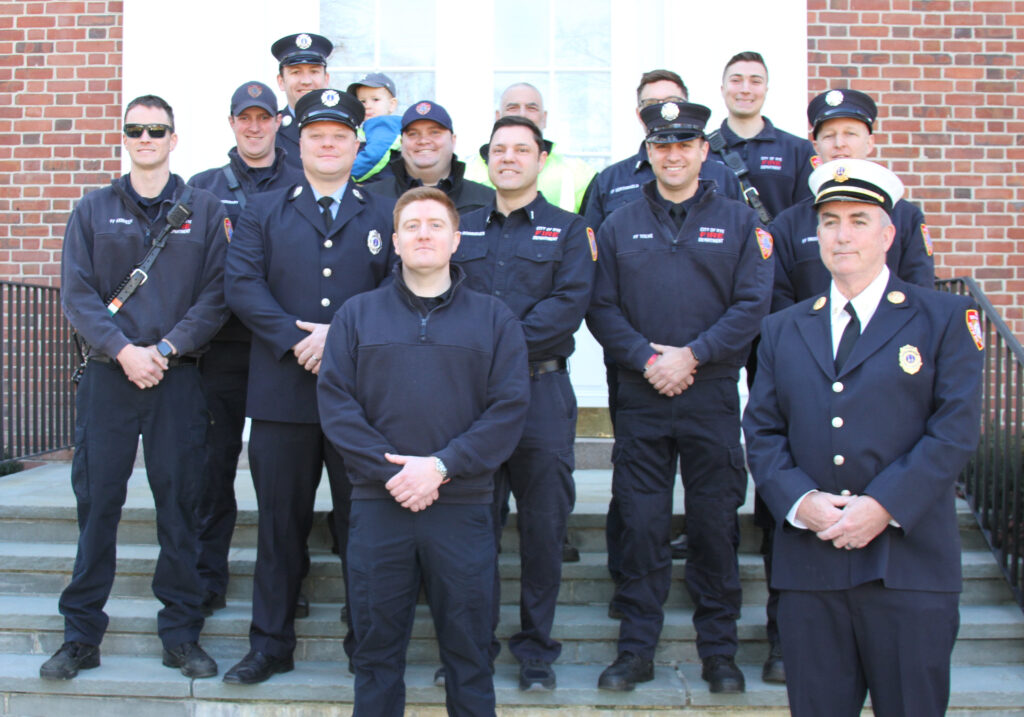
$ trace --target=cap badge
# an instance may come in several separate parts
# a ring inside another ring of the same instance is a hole
[[[898,305],[904,303],[906,299],[906,297],[904,293],[900,291],[892,291],[887,294],[887,299],[890,303]]]
[[[415,110],[419,115],[425,115],[429,113],[431,109],[431,104],[428,102],[422,102],[417,104]]]
[[[284,113],[282,117],[282,124],[285,128],[292,124],[293,119],[292,114]]]
[[[677,104],[672,102],[664,104],[661,109],[661,117],[667,121],[674,121],[679,115],[679,108]]]
[[[254,98],[258,97],[262,94],[262,90],[260,85],[254,83],[247,86],[247,92],[249,96]]]
[[[827,298],[824,296],[822,296],[817,299],[813,305],[813,310],[818,311],[822,309],[827,303]]]
[[[848,171],[845,165],[840,165],[834,170],[833,177],[834,181],[841,183],[845,182],[849,180]]]
[[[832,107],[835,107],[843,103],[844,97],[843,93],[838,90],[832,90],[825,95],[825,103]]]
[[[920,352],[915,346],[909,345],[905,345],[899,348],[899,363],[902,370],[908,374],[913,375],[920,371],[922,364],[922,360]]]
[[[338,92],[334,90],[326,90],[321,96],[321,103],[327,107],[334,107],[340,102],[340,96]]]
[[[371,254],[375,256],[380,253],[383,245],[380,233],[376,229],[369,231],[367,238],[367,246]]]
[[[979,351],[984,349],[984,341],[982,329],[980,321],[979,313],[976,309],[966,310],[966,323],[970,334],[976,346]]]
[[[308,34],[302,33],[297,36],[295,42],[297,47],[304,50],[309,48],[312,44],[312,39]]]

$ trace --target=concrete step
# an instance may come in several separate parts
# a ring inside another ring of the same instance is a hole
[[[74,565],[77,545],[69,543],[0,542],[0,594],[59,594],[70,580]],[[579,563],[564,563],[559,600],[562,604],[607,604],[613,589],[606,568],[606,556],[602,553],[582,553]],[[966,604],[1000,604],[1012,601],[1012,595],[990,552],[983,551],[962,551],[964,586],[961,601]],[[119,545],[116,574],[112,597],[148,597],[152,595],[151,582],[159,550],[157,545]],[[333,553],[310,553],[310,570],[302,590],[314,603],[345,600],[340,561]],[[229,599],[251,599],[256,553],[254,548],[232,549],[229,558],[231,580],[228,591]],[[759,555],[743,554],[738,557],[745,605],[763,605],[766,598],[762,559]],[[501,599],[503,603],[518,603],[520,566],[518,553],[499,555],[501,578]],[[673,561],[673,588],[667,601],[667,607],[693,607],[684,586],[685,560]]]
[[[953,657],[954,664],[981,665],[1024,663],[1024,616],[1016,605],[961,605],[961,626]],[[63,618],[58,614],[56,596],[0,596],[0,615],[4,615],[0,633],[0,653],[53,652],[63,643]],[[559,664],[604,664],[615,660],[619,623],[607,616],[605,605],[560,606],[552,636],[563,644]],[[111,620],[103,645],[105,655],[140,655],[160,653],[156,616],[161,604],[154,599],[110,599],[105,609]],[[339,620],[340,603],[313,603],[310,616],[295,622],[299,643],[294,657],[300,661],[342,660],[345,629]],[[206,620],[201,641],[207,648],[240,658],[247,652],[251,603],[231,601],[227,607]],[[668,609],[656,659],[661,663],[697,661],[692,609]],[[744,610],[738,623],[740,645],[737,660],[756,664],[767,656],[763,610],[754,605]],[[436,640],[428,606],[419,604],[408,655],[409,663],[438,663]],[[504,644],[519,628],[518,606],[502,606],[497,635]],[[508,663],[513,660],[507,649],[503,649],[498,662]]]
[[[103,655],[101,668],[85,671],[69,682],[40,681],[37,668],[45,658],[41,653],[0,655],[0,693],[10,715],[104,714],[113,717],[192,717],[196,715],[229,715],[239,717],[311,716],[349,714],[353,691],[353,678],[339,662],[309,662],[256,686],[230,686],[217,679],[189,680],[175,670],[161,666],[159,654],[132,657]],[[558,666],[558,689],[551,693],[525,693],[518,690],[516,665],[497,665],[495,680],[498,714],[504,717],[596,717],[614,714],[618,717],[654,717],[658,715],[770,715],[778,717],[787,714],[785,687],[761,683],[758,665],[742,665],[748,688],[743,695],[712,695],[707,689],[696,661],[657,666],[654,681],[640,685],[631,693],[615,693],[598,690],[595,683],[604,665]],[[951,677],[950,717],[980,714],[990,717],[1020,715],[1024,707],[1024,668],[1017,666],[954,666]],[[444,714],[444,690],[432,684],[432,665],[410,665],[406,670],[407,714],[413,717],[440,717]],[[223,673],[232,663],[232,656],[212,651]]]

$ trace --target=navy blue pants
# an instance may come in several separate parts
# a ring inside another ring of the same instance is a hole
[[[652,660],[664,620],[663,606],[670,588],[672,562],[670,549],[673,483],[678,463],[685,491],[685,508],[689,553],[685,575],[687,588],[695,604],[694,621],[699,656],[734,655],[738,645],[736,625],[742,603],[737,556],[739,529],[736,511],[744,501],[747,481],[744,456],[739,440],[740,429],[736,381],[727,378],[699,381],[678,396],[669,398],[657,394],[639,374],[619,372],[612,494],[618,503],[621,520],[621,580],[614,599],[623,611],[618,648]]]
[[[242,341],[214,341],[201,359],[200,372],[210,418],[203,475],[205,488],[199,507],[199,572],[205,591],[225,596],[229,579],[228,555],[237,515],[234,482],[241,448],[244,425],[250,344]]]
[[[524,433],[514,453],[497,473],[495,494],[498,508],[505,505],[509,491],[515,496],[521,560],[520,630],[510,638],[509,649],[518,660],[537,659],[550,664],[560,656],[561,644],[550,638],[561,580],[563,543],[565,539],[568,517],[575,503],[574,462],[574,445],[577,408],[574,392],[567,372],[563,370],[541,374],[530,379],[531,397]],[[500,541],[501,523],[495,520],[495,544]],[[497,626],[500,599],[494,603],[495,622]]]
[[[148,478],[156,509],[157,535],[160,548],[152,583],[154,593],[164,606],[158,613],[158,633],[165,647],[172,648],[184,642],[197,641],[204,621],[199,607],[203,596],[197,566],[196,506],[199,499],[203,449],[208,421],[198,371],[193,364],[170,368],[156,387],[141,390],[130,382],[116,363],[88,363],[76,394],[76,437],[71,479],[76,498],[80,535],[72,579],[61,595],[59,606],[65,621],[65,640],[100,645],[109,621],[103,609],[114,582],[116,561],[116,534],[141,433]]]
[[[492,637],[493,574],[496,551],[494,543],[490,504],[434,504],[423,511],[411,512],[389,499],[353,501],[347,558],[351,579],[349,605],[356,642],[350,659],[355,673],[354,716],[359,717],[400,717],[404,714],[406,653],[414,621],[416,602],[421,583],[425,586],[446,675],[446,703],[449,716],[478,717],[496,714],[492,669],[488,651]]]
[[[779,606],[780,635],[785,656],[787,694],[793,717],[859,717],[868,691],[877,717],[939,717],[944,714],[949,700],[951,654],[959,627],[958,593],[887,589],[879,580],[846,590],[828,591],[781,591]]]
[[[250,431],[249,456],[259,509],[257,557],[254,575],[253,613],[250,629],[250,646],[254,649],[279,658],[291,657],[296,643],[294,624],[296,598],[308,569],[307,539],[311,531],[316,493],[325,463],[330,484],[337,531],[343,552],[347,538],[351,488],[341,456],[325,437],[319,424],[309,424],[274,422],[253,419]],[[351,643],[351,624],[345,645],[348,653]],[[343,576],[348,580],[343,560]]]

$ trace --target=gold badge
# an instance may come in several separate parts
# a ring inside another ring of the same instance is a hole
[[[833,176],[834,181],[841,183],[845,182],[849,180],[848,171],[846,167],[842,165],[835,168]]]
[[[677,104],[672,102],[668,102],[663,105],[661,109],[661,117],[665,120],[670,122],[676,119],[679,115],[679,108]]]
[[[904,303],[906,299],[906,297],[904,293],[900,291],[892,291],[887,294],[887,299],[890,303],[898,305]]]
[[[899,363],[902,370],[908,374],[913,375],[920,371],[922,364],[921,356],[919,351],[915,346],[909,345],[905,345],[899,348]]]
[[[818,311],[822,309],[827,303],[827,298],[824,296],[822,296],[817,299],[813,305],[813,310]]]

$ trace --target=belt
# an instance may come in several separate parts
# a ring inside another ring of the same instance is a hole
[[[531,378],[547,373],[553,372],[566,369],[567,364],[565,358],[558,358],[549,360],[533,362],[529,362],[529,374]]]
[[[169,367],[174,367],[184,365],[196,365],[198,362],[198,357],[192,356],[183,356],[179,357],[171,357],[167,359]],[[88,357],[88,361],[106,364],[117,364],[116,360],[105,355],[99,354],[93,354]]]

